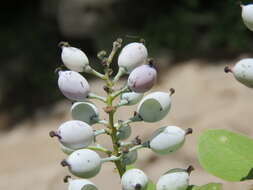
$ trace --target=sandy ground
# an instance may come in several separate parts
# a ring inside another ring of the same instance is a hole
[[[157,86],[151,91],[167,91],[172,87],[176,89],[176,93],[173,96],[173,105],[171,111],[165,119],[157,123],[153,124],[140,123],[132,125],[133,130],[133,134],[130,139],[138,135],[143,139],[148,138],[152,131],[161,126],[170,125],[176,125],[185,128],[191,127],[194,131],[193,135],[188,136],[184,147],[172,155],[158,156],[148,150],[143,150],[139,151],[139,159],[136,164],[137,167],[143,169],[152,180],[156,182],[160,175],[171,168],[178,167],[185,168],[190,164],[194,165],[196,169],[192,174],[190,180],[191,184],[201,185],[209,182],[222,182],[224,185],[224,190],[249,190],[252,182],[243,182],[239,183],[229,182],[225,182],[217,178],[210,175],[203,170],[198,163],[196,153],[196,146],[197,138],[203,130],[211,128],[225,128],[245,134],[253,137],[252,115],[253,111],[253,91],[235,81],[232,75],[224,74],[223,69],[226,62],[218,65],[200,64],[198,60],[193,60],[178,66],[170,68],[162,67],[162,74],[157,83]],[[0,189],[3,190],[52,190],[67,189],[67,185],[62,182],[62,178],[69,173],[67,169],[60,166],[60,161],[66,157],[59,148],[58,142],[54,139],[49,138],[48,132],[55,129],[62,123],[70,119],[69,109],[71,105],[68,101],[63,101],[58,103],[52,108],[38,112],[36,117],[23,122],[18,125],[16,129],[6,134],[0,134],[0,148],[1,152],[0,175]],[[113,165],[109,163],[103,165],[102,171],[95,177],[91,179],[102,190],[121,190],[119,178],[113,169]],[[119,119],[126,119],[133,114],[136,106],[124,108],[120,108],[116,116]],[[91,86],[93,91],[102,94],[101,83],[97,81],[92,81]],[[109,148],[110,142],[109,138],[99,138],[99,142]],[[100,110],[104,106],[96,102]],[[101,126],[95,126],[95,128],[101,128]],[[101,118],[107,117],[102,114]]]

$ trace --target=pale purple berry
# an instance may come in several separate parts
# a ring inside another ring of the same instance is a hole
[[[98,174],[101,168],[102,162],[100,156],[94,151],[87,149],[79,149],[81,150],[77,150],[70,154],[69,157],[61,162],[62,166],[68,166],[69,169],[72,174],[79,177],[84,178],[89,178],[93,177]]]
[[[53,136],[57,136],[60,142],[63,146],[68,148],[71,149],[77,149],[84,148],[88,146],[93,143],[94,137],[94,132],[92,128],[86,123],[81,121],[75,120],[70,120],[72,121],[68,121],[60,125],[60,126],[56,132],[52,131],[50,132],[50,136],[53,137]]]
[[[81,50],[77,48],[73,47],[72,47],[66,42],[60,42],[59,45],[62,49],[61,57],[64,64],[67,68],[73,71],[79,72],[83,72],[85,68],[89,63],[89,61],[85,53]]]
[[[144,64],[147,59],[148,53],[146,47],[141,43],[134,42],[125,46],[120,53],[118,59],[118,66],[123,68],[125,69],[127,73],[129,73],[135,68],[142,64]]]
[[[229,72],[233,73],[233,74],[237,81],[238,81],[246,86],[250,88],[253,88],[253,59],[251,58],[245,58],[247,59],[243,59],[236,63],[233,67],[229,68],[227,65],[224,70],[228,73]]]
[[[157,73],[153,66],[149,64],[145,64],[134,69],[130,74],[128,80],[128,85],[131,90],[138,93],[142,93],[146,92],[152,88],[156,81],[157,75]]]
[[[82,75],[77,72],[73,71],[59,71],[58,85],[60,90],[63,94],[63,95],[72,100],[80,101],[85,100],[85,99],[88,95],[90,91],[90,87],[87,81]]]
[[[176,151],[183,146],[183,145],[185,141],[185,136],[192,133],[192,129],[190,129],[184,130],[178,127],[174,126],[166,126],[168,127],[163,127],[156,130],[152,135],[149,143],[149,147],[155,152],[162,155],[172,153]]]
[[[121,182],[121,183],[123,190],[146,190],[148,185],[148,178],[144,172],[142,170],[138,169],[131,169],[127,171],[126,171],[122,177]]]

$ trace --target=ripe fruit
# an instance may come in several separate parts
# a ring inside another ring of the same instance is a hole
[[[93,142],[94,138],[94,134],[93,130],[88,124],[81,121],[75,120],[71,120],[61,124],[57,131],[58,132],[51,131],[50,134],[51,137],[57,136],[61,144],[68,148],[73,149],[77,149],[84,148],[88,146]]]
[[[151,149],[155,152],[159,154],[166,154],[174,152],[180,148],[184,144],[185,138],[186,135],[192,133],[192,129],[190,129],[184,130],[178,127],[174,126],[166,126],[168,127],[163,127],[158,129],[152,134],[151,139],[149,145]]]
[[[73,47],[72,47],[66,42],[60,42],[59,45],[62,49],[61,57],[64,64],[67,68],[73,71],[79,72],[83,72],[86,65],[87,66],[89,63],[89,61],[85,53],[81,50],[77,48]]]
[[[169,111],[171,107],[171,98],[170,96],[174,93],[174,89],[171,89],[171,93],[159,92],[154,92],[150,94],[149,94],[142,99],[138,106],[137,111],[140,117],[146,122],[155,122],[159,121],[165,117]]]
[[[122,161],[121,161],[123,165],[129,165],[134,163],[137,159],[138,155],[137,150],[136,150],[129,152],[123,155],[123,157]]]
[[[86,179],[71,179],[69,175],[64,178],[64,182],[68,182],[69,183],[68,190],[98,190],[98,189],[95,184],[90,181]],[[69,177],[70,179],[68,179]]]
[[[58,85],[60,90],[63,94],[63,95],[72,100],[80,101],[85,100],[85,99],[88,95],[90,91],[90,88],[88,83],[86,79],[80,74],[74,71],[59,71]]]
[[[131,90],[138,93],[143,93],[151,89],[155,83],[156,81],[157,73],[153,66],[150,64],[146,64],[135,68],[130,74],[128,80],[128,85]]]
[[[127,171],[123,174],[121,181],[121,183],[123,190],[145,190],[147,188],[148,182],[148,178],[144,172],[138,169],[131,169]]]
[[[131,134],[131,127],[128,125],[124,125],[126,126],[123,126],[118,129],[117,136],[118,140],[124,140],[128,138]]]
[[[233,73],[234,77],[240,82],[246,86],[250,88],[253,88],[253,59],[251,58],[245,58],[247,59],[243,59],[236,63],[234,67],[230,68],[227,65],[224,70],[227,74],[229,72]]]
[[[129,92],[125,93],[124,93],[120,96],[120,100],[119,105],[128,105],[128,106],[137,104],[142,98],[143,97],[143,93]]]
[[[71,114],[73,119],[82,121],[90,125],[91,125],[97,122],[99,118],[99,113],[97,108],[93,103],[89,102],[77,102],[73,104],[71,108]]]
[[[118,66],[124,68],[128,74],[129,73],[133,70],[133,69],[142,64],[146,61],[148,54],[146,47],[141,43],[134,42],[125,46],[120,53],[118,59]]]
[[[182,169],[178,168],[172,169],[167,172],[162,176],[159,179],[156,185],[156,190],[186,190],[188,186],[189,182],[189,175],[193,168],[191,165],[188,169]]]
[[[246,26],[249,30],[253,31],[253,4],[250,4],[246,5],[241,5],[242,11],[242,13],[241,13],[243,21]]]
[[[86,149],[80,149],[82,150],[77,150],[70,154],[69,157],[61,162],[62,166],[68,166],[69,169],[72,174],[79,177],[84,178],[90,178],[95,176],[96,175],[97,175],[101,168],[101,159],[99,155],[94,151]]]

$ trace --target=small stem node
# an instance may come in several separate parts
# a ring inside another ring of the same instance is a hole
[[[68,175],[66,176],[65,176],[63,180],[65,182],[63,183],[68,183],[70,181],[68,180],[72,178],[70,177],[72,176]]]

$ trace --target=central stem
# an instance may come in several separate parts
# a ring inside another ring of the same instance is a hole
[[[114,110],[110,112],[109,113],[109,126],[108,126],[111,130],[111,137],[113,145],[113,155],[118,156],[120,156],[119,149],[119,147],[117,139],[117,130],[114,125]],[[121,178],[124,173],[125,171],[125,169],[121,164],[121,160],[116,160],[114,162]],[[112,107],[113,103],[113,98],[110,93],[108,96],[107,103],[108,106]]]

